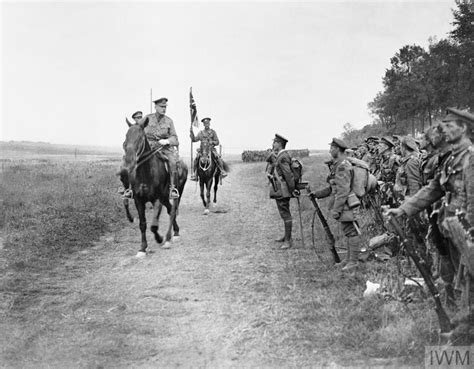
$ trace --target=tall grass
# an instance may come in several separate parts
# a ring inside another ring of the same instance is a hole
[[[4,248],[9,266],[21,269],[36,268],[49,268],[60,256],[91,246],[106,230],[125,220],[116,191],[118,183],[116,172],[119,164],[108,161],[99,162],[70,161],[66,162],[44,160],[31,163],[25,161],[9,162],[7,166],[3,166],[2,181],[0,185],[0,196],[3,200],[0,224]]]

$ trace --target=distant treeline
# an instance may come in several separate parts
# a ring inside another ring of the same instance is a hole
[[[430,39],[428,49],[415,45],[404,45],[390,60],[390,65],[382,79],[384,89],[367,105],[375,120],[361,129],[355,129],[351,123],[345,123],[342,138],[351,146],[359,143],[365,138],[372,135],[412,134],[414,136],[437,122],[444,114],[447,107],[455,107],[474,111],[474,12],[471,8],[472,1],[464,0],[455,0],[456,9],[452,9],[453,17],[453,28],[448,37],[440,40]]]
[[[270,149],[266,150],[245,150],[242,154],[242,162],[254,162],[265,161],[271,153]],[[309,149],[301,149],[297,150],[287,150],[291,157],[297,157],[299,158],[308,157],[310,153]]]

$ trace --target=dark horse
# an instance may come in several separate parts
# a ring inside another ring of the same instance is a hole
[[[171,228],[173,227],[175,237],[179,237],[179,227],[176,220],[178,208],[187,178],[188,170],[186,165],[183,161],[178,161],[178,174],[177,187],[180,194],[179,198],[170,202],[169,193],[170,181],[164,158],[159,156],[160,147],[152,151],[143,129],[148,125],[148,117],[142,122],[133,125],[127,120],[129,127],[124,145],[125,155],[125,165],[120,174],[121,178],[125,178],[130,184],[139,218],[139,226],[141,233],[141,247],[137,256],[144,256],[147,248],[145,206],[147,202],[152,202],[154,210],[152,224],[150,228],[159,244],[163,243],[163,239],[159,233],[159,218],[163,205],[167,209],[170,221],[163,248],[169,248],[171,239]],[[127,198],[124,202],[127,218],[133,223],[133,218],[130,213]]]
[[[200,158],[198,162],[197,175],[199,179],[200,189],[200,195],[202,200],[205,207],[204,214],[208,215],[211,199],[211,195],[210,193],[213,182],[214,182],[214,197],[213,202],[216,203],[217,201],[217,192],[221,170],[216,164],[215,160],[212,156],[212,149],[208,142],[203,142],[201,146],[201,154]],[[228,165],[223,161],[224,170],[228,171],[229,169]],[[204,185],[206,188],[206,199],[204,196]]]

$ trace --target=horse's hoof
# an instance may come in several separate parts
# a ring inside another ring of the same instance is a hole
[[[203,213],[204,215],[208,215],[210,212],[210,210],[209,209],[205,209]]]
[[[176,242],[180,241],[181,237],[179,236],[173,236],[173,241]]]
[[[160,247],[163,249],[170,249],[171,247],[171,243],[168,241],[167,241]]]
[[[146,252],[142,251],[138,251],[136,255],[137,258],[144,258],[146,256]]]

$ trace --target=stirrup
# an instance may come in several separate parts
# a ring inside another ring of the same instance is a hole
[[[174,187],[170,189],[169,198],[174,200],[175,199],[179,199],[179,192],[176,187]]]
[[[224,178],[228,175],[227,174],[225,171],[221,171],[221,177]]]
[[[126,189],[123,194],[122,197],[125,198],[129,199],[133,199],[133,191],[130,189]]]

